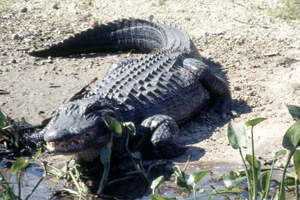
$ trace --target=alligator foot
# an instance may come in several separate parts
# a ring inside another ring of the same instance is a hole
[[[184,60],[183,64],[187,68],[194,73],[200,82],[209,93],[211,97],[210,101],[212,106],[211,112],[215,112],[215,111],[219,113],[225,118],[226,114],[233,115],[232,112],[232,105],[231,94],[228,85],[219,77],[215,75],[209,67],[209,66],[198,60],[190,58]]]
[[[151,134],[151,140],[152,152],[156,158],[170,158],[178,156],[185,152],[187,148],[183,146],[181,146],[176,143],[176,139],[178,138],[179,132],[179,128],[175,120],[172,118],[168,116],[164,115],[155,115],[153,116],[148,118],[143,121],[141,125],[144,134],[146,133]],[[149,154],[149,150],[147,149],[147,150]]]
[[[226,116],[227,115],[235,115],[232,113],[236,111],[232,111],[232,102],[230,97],[212,97],[210,101],[211,103],[210,109],[210,113],[217,113],[221,114],[224,119]]]

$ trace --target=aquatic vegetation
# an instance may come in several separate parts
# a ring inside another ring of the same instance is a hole
[[[41,149],[32,157],[21,157],[16,160],[11,167],[10,170],[12,174],[17,173],[18,181],[17,180],[18,188],[18,192],[15,191],[14,184],[8,182],[1,172],[0,173],[0,183],[1,187],[0,192],[0,199],[9,200],[22,200],[21,196],[22,192],[21,187],[21,175],[22,171],[26,169],[33,161],[39,157],[41,153]],[[27,196],[25,200],[29,199],[39,185],[46,176],[46,172],[40,179],[35,186]]]

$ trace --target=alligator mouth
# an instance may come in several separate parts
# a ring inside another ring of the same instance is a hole
[[[91,132],[86,132],[83,137],[78,138],[74,138],[68,141],[60,141],[46,142],[47,146],[46,146],[49,151],[52,152],[66,152],[66,151],[71,153],[73,151],[82,151],[87,148],[95,141],[92,136]]]

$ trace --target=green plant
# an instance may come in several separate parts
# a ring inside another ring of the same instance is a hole
[[[161,6],[166,5],[167,0],[159,0],[158,5]]]
[[[277,7],[270,12],[277,17],[284,18],[282,19],[289,20],[299,20],[300,18],[300,0],[287,0],[283,7]]]
[[[272,175],[274,167],[274,163],[279,156],[285,154],[287,150],[281,150],[276,153],[273,158],[271,169],[261,173],[262,170],[260,162],[256,159],[254,149],[254,145],[253,132],[254,126],[265,120],[267,118],[255,118],[257,119],[250,120],[246,122],[246,126],[251,126],[251,135],[252,151],[252,155],[246,155],[246,160],[250,166],[248,168],[247,166],[241,150],[242,147],[247,148],[247,143],[246,132],[243,124],[235,123],[229,123],[228,128],[228,137],[230,145],[234,148],[239,150],[243,163],[247,181],[248,189],[248,193],[249,199],[257,199],[257,195],[259,195],[261,199],[267,199]],[[286,199],[285,194],[285,184],[287,169],[289,163],[292,157],[294,158],[295,162],[294,164],[296,173],[294,174],[295,180],[296,199],[298,199],[298,175],[300,172],[300,163],[297,161],[300,161],[300,153],[297,149],[300,145],[300,107],[295,106],[291,105],[287,105],[290,113],[295,120],[297,120],[295,124],[290,127],[285,134],[283,140],[283,147],[290,151],[289,155],[288,160],[283,170],[282,178],[279,189],[276,197],[280,200]],[[233,171],[228,175],[223,177],[225,183],[229,190],[233,188],[238,184],[242,182],[245,177],[238,177]]]
[[[122,181],[131,178],[133,174],[138,174],[144,181],[148,185],[151,181],[149,177],[151,170],[155,165],[166,164],[164,163],[160,163],[151,165],[148,170],[145,170],[142,163],[142,156],[140,152],[136,150],[133,154],[129,149],[129,140],[130,136],[135,136],[135,127],[133,123],[129,122],[122,123],[122,124],[115,119],[109,116],[105,116],[102,118],[111,135],[110,140],[106,146],[101,150],[100,157],[101,162],[104,166],[104,171],[102,175],[99,187],[97,193],[97,195],[101,196],[105,187],[119,181]],[[126,142],[125,147],[128,154],[131,160],[136,171],[128,173],[129,177],[122,178],[114,180],[108,182],[108,176],[110,167],[111,159],[111,150],[113,146],[113,137],[122,137],[122,134],[127,134],[126,137]]]
[[[2,185],[2,189],[0,191],[0,198],[7,200],[21,200],[21,181],[20,179],[22,171],[32,163],[35,159],[39,157],[41,153],[41,149],[32,157],[21,157],[16,160],[11,167],[10,170],[12,174],[18,172],[18,194],[16,194],[13,184],[8,183],[8,182],[2,174],[0,171],[0,185]],[[29,199],[46,175],[47,174],[44,174],[32,190],[27,196],[25,200]]]
[[[23,141],[23,134],[24,130],[27,126],[24,118],[22,118],[21,123],[15,123],[11,120],[10,120],[8,116],[3,113],[1,109],[0,110],[0,143],[2,143],[5,147],[5,149],[10,149],[12,150],[7,152],[10,153],[18,153],[25,150],[26,149],[28,150],[26,146]],[[24,125],[19,125],[22,124]]]
[[[73,160],[67,162],[66,167],[60,170],[55,167],[51,165],[47,165],[53,170],[49,170],[49,172],[55,175],[58,179],[62,179],[63,178],[67,180],[67,182],[72,182],[74,185],[76,189],[77,190],[74,190],[64,187],[62,190],[63,193],[67,193],[80,198],[85,198],[89,191],[89,190],[84,181],[82,180],[83,176],[81,172],[82,171],[81,166],[71,161],[75,161]]]
[[[283,174],[279,190],[277,195],[278,199],[285,199],[285,187],[284,189],[285,183],[285,178],[288,165],[293,156],[296,161],[300,160],[300,153],[298,153],[297,149],[300,145],[300,111],[299,113],[300,108],[296,106],[291,105],[287,105],[288,108],[290,113],[296,122],[288,129],[284,136],[282,145],[285,149],[289,150],[289,154],[288,159],[283,171]],[[296,198],[299,199],[298,194],[298,181],[299,167],[300,163],[296,162],[298,163],[294,163],[295,171],[296,171],[295,180],[295,188]]]

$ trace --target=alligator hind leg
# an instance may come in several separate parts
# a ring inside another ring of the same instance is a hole
[[[175,120],[172,118],[168,116],[164,115],[155,115],[153,116],[148,118],[143,121],[139,128],[141,128],[140,131],[142,131],[144,135],[145,134],[151,134],[151,148],[153,152],[155,157],[162,158],[170,158],[175,157],[183,153],[186,149],[186,147],[183,147],[177,144],[176,141],[178,137],[179,133],[179,128]]]
[[[223,115],[223,118],[225,114],[232,114],[232,105],[231,94],[228,85],[219,77],[215,75],[209,67],[201,61],[194,59],[190,58],[183,60],[183,64],[186,68],[194,73],[196,77],[204,87],[210,94],[211,97],[210,102],[214,105],[211,110],[219,112]]]

